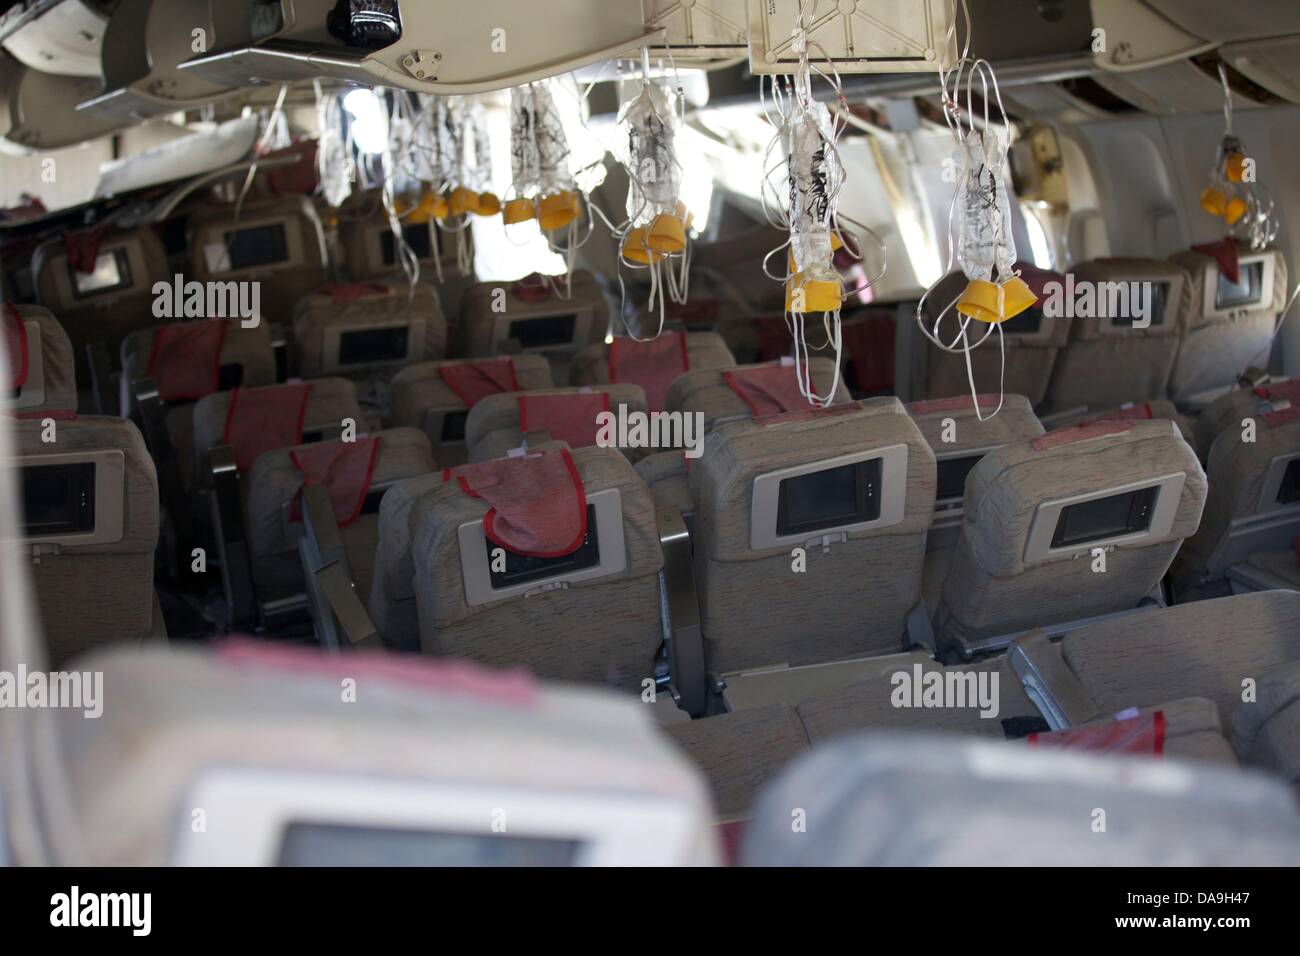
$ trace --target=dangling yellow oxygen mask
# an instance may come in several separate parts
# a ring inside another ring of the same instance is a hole
[[[1200,195],[1200,204],[1205,212],[1224,221],[1226,235],[1247,240],[1252,250],[1261,250],[1275,241],[1280,229],[1273,200],[1256,178],[1256,168],[1243,143],[1232,131],[1233,106],[1231,89],[1227,79],[1225,66],[1220,62],[1219,71],[1224,93],[1225,132],[1218,147],[1215,163],[1210,172],[1209,183]]]
[[[667,300],[684,305],[689,292],[690,237],[688,231],[692,216],[681,199],[682,168],[675,149],[676,130],[681,124],[685,100],[680,84],[674,90],[652,80],[648,49],[642,49],[640,89],[619,111],[617,122],[627,131],[627,154],[620,158],[628,174],[627,219],[614,230],[619,239],[620,265],[635,270],[645,270],[649,280],[648,313],[659,313],[656,331],[644,338],[628,329],[628,334],[641,341],[657,338],[664,326]],[[624,298],[626,291],[620,271],[619,282]]]
[[[916,316],[919,329],[933,345],[945,352],[964,356],[976,416],[983,421],[970,353],[996,333],[1000,352],[999,403],[989,417],[997,414],[1003,404],[1006,356],[1001,324],[1032,306],[1038,299],[1013,267],[1017,256],[1012,230],[1010,198],[1006,182],[1007,153],[1012,135],[992,68],[985,60],[969,60],[965,52],[951,71],[942,71],[944,114],[956,138],[955,164],[958,171],[957,187],[949,211],[949,247],[945,275],[959,267],[969,280],[962,292],[939,312],[928,327],[923,312],[933,284],[917,304]],[[973,87],[979,85],[983,102],[983,123],[977,128],[973,111]],[[959,318],[955,334],[940,335],[946,318],[954,310]],[[1001,124],[990,123],[990,88],[1002,118]],[[965,122],[960,100],[963,84],[966,95]]]

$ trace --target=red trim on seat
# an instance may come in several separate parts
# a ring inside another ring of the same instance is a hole
[[[1300,405],[1293,405],[1291,407],[1270,412],[1261,416],[1262,419],[1269,428],[1282,426],[1300,418]]]
[[[353,283],[329,283],[322,287],[320,291],[330,296],[332,304],[341,304],[363,298],[384,296],[390,293],[390,287],[381,283],[369,282],[355,282]]]
[[[381,436],[370,436],[355,442],[338,441],[319,443],[294,449],[290,453],[291,462],[304,478],[291,503],[290,516],[292,521],[302,521],[301,496],[305,487],[326,484],[336,522],[340,528],[347,528],[360,516],[370,489],[381,443]]]
[[[170,323],[156,329],[146,369],[158,388],[159,397],[165,401],[194,401],[219,390],[221,356],[230,321],[222,319],[205,319],[191,322]]]
[[[438,373],[448,387],[467,408],[471,408],[479,401],[488,396],[508,392],[520,391],[515,364],[512,358],[503,357],[498,359],[451,363],[438,366]]]
[[[964,395],[946,398],[916,401],[911,403],[906,406],[909,413],[914,416],[933,414],[943,412],[972,410],[974,406],[971,396]],[[988,394],[978,394],[979,408],[996,408],[1001,400],[1000,396]]]
[[[232,390],[222,440],[233,448],[238,470],[247,473],[261,454],[275,449],[292,447],[301,444],[307,407],[312,386],[309,382]]]
[[[1132,429],[1134,422],[1114,421],[1105,420],[1085,425],[1063,427],[1031,440],[1031,447],[1037,451],[1043,451],[1066,445],[1115,434],[1121,434]]]
[[[813,407],[772,415],[754,418],[752,422],[764,427],[770,427],[837,417],[861,411],[861,407],[855,403],[843,403],[826,407]]]

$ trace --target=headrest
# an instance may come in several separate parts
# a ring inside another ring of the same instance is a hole
[[[1001,410],[992,414],[998,407],[999,395],[979,395],[979,416],[969,395],[909,403],[907,410],[936,454],[942,457],[950,452],[989,448],[1042,435],[1044,430],[1027,397],[1008,393],[1003,397]],[[954,423],[951,429],[944,426],[949,419]]]
[[[523,350],[580,348],[603,339],[608,326],[609,306],[593,275],[583,270],[575,270],[569,277],[569,295],[563,296],[556,291],[553,283],[529,282],[500,282],[478,283],[466,289],[460,306],[460,321],[467,354],[475,356],[500,354],[509,339],[515,338]]]
[[[437,291],[428,283],[417,283],[413,288],[405,283],[370,282],[326,285],[299,299],[294,311],[293,330],[300,372],[304,377],[368,371],[377,368],[443,358],[446,351],[446,326]]]
[[[77,398],[73,349],[67,333],[49,311],[41,307],[4,302],[0,309],[0,326],[7,363],[0,363],[0,389],[11,398],[12,414],[16,417],[29,417],[51,412],[67,414],[77,412]]]
[[[626,406],[629,411],[647,412],[644,392],[636,385],[608,385],[505,393],[483,397],[470,411],[465,430],[467,444],[472,448],[491,432],[506,429],[517,430],[522,436],[532,432],[549,432],[552,439],[563,441],[574,448],[595,445],[598,428],[596,416],[603,411],[617,410],[619,406]]]
[[[155,467],[137,427],[129,421],[112,417],[91,416],[57,420],[56,442],[44,442],[46,429],[41,420],[25,419],[13,422],[16,455],[28,466],[74,466],[83,462],[93,462],[94,507],[85,515],[90,528],[65,529],[68,534],[87,535],[88,544],[62,543],[62,553],[97,554],[129,554],[150,553],[156,547],[159,529],[158,489]],[[41,500],[62,486],[75,490],[78,482],[71,479],[65,483],[41,482],[38,491]],[[59,523],[67,526],[67,508],[61,508],[62,502],[51,502],[52,514],[57,514]],[[0,465],[13,466],[12,460]]]
[[[686,822],[671,827],[688,845],[707,844],[707,794],[698,774],[664,739],[641,705],[607,692],[539,684],[516,672],[492,671],[458,662],[362,655],[347,658],[259,643],[255,647],[211,652],[183,648],[98,654],[85,665],[103,676],[105,699],[119,701],[98,720],[70,719],[60,728],[85,830],[87,859],[100,863],[161,865],[175,860],[179,807],[200,781],[230,770],[246,783],[262,774],[283,781],[286,775],[301,780],[301,805],[290,807],[270,827],[279,843],[289,823],[311,820],[325,824],[366,825],[363,820],[320,816],[340,788],[373,787],[367,807],[420,786],[506,790],[519,795],[518,812],[531,820],[559,796],[584,803],[598,818],[614,796],[655,803],[654,813],[685,814]],[[421,824],[431,833],[492,837],[490,818],[468,832],[461,821],[432,817]],[[352,706],[339,707],[339,682],[354,677],[367,689]],[[254,853],[278,854],[279,847],[240,847],[231,862],[251,863]],[[575,833],[556,827],[570,841]]]
[[[817,865],[880,866],[967,865],[995,863],[1008,866],[1087,865],[1286,865],[1300,839],[1300,818],[1288,788],[1263,775],[1211,766],[1021,747],[1010,743],[928,735],[880,733],[847,738],[818,747],[789,765],[757,802],[745,835],[741,862],[761,866]],[[801,808],[809,821],[822,821],[817,830],[791,832],[791,807]],[[1106,834],[1100,837],[1093,826],[1099,807],[1105,811]]]
[[[250,540],[256,555],[270,555],[295,549],[294,523],[300,512],[295,505],[307,484],[326,484],[337,524],[344,528],[355,522],[371,491],[391,487],[417,475],[434,475],[436,466],[427,436],[415,428],[397,428],[362,436],[350,443],[335,440],[275,449],[258,457],[249,477],[248,516]]]
[[[616,336],[608,347],[609,383],[638,385],[645,391],[649,410],[662,412],[669,386],[681,374],[691,369],[686,334],[682,332],[662,332],[656,340],[644,341]]]
[[[1073,314],[1071,338],[1082,340],[1118,336],[1141,338],[1150,337],[1180,336],[1186,331],[1199,301],[1199,287],[1179,264],[1162,260],[1133,258],[1107,258],[1076,264],[1062,293],[1061,305]],[[1143,304],[1153,310],[1148,328],[1133,328],[1133,320]],[[1163,302],[1165,306],[1164,314],[1155,314],[1154,310]]]
[[[880,514],[889,522],[877,528],[848,532],[848,538],[925,533],[933,517],[936,473],[934,454],[897,399],[892,397],[797,413],[766,420],[740,420],[722,424],[706,438],[706,452],[689,469],[690,486],[699,514],[708,515],[704,540],[711,556],[723,560],[753,560],[789,551],[790,545],[783,542],[754,548],[753,520],[760,479],[789,469],[826,462],[828,468],[837,467],[836,461],[855,454],[897,448],[881,467]]]
[[[1042,530],[1039,525],[1050,520],[1045,503],[1094,498],[1113,488],[1118,494],[1135,485],[1154,484],[1167,477],[1182,487],[1176,503],[1161,497],[1151,518],[1151,534],[1134,545],[1144,547],[1189,537],[1199,524],[1207,487],[1205,474],[1195,455],[1171,420],[1112,422],[1060,429],[1035,438],[1007,444],[985,455],[967,477],[962,531],[981,566],[996,577],[1011,577],[1028,567],[1054,560],[1069,560],[1074,552],[1064,546],[1039,556],[1029,536]],[[1162,519],[1168,519],[1168,530],[1157,534]]]
[[[862,393],[875,393],[893,390],[895,383],[896,319],[892,309],[870,308],[844,317],[841,323],[841,338],[847,367],[845,375],[851,370],[855,389]]]
[[[33,279],[40,303],[66,319],[72,312],[111,306],[129,297],[152,297],[153,284],[167,278],[166,254],[161,241],[151,227],[143,226],[126,230],[90,230],[46,242],[39,246],[33,255],[32,268]]]
[[[153,378],[164,401],[193,401],[226,387],[255,387],[275,383],[276,367],[269,322],[263,321],[252,327],[244,327],[239,319],[204,319],[166,324],[133,333],[123,340],[121,358],[126,381],[147,375]]]
[[[1287,281],[1287,263],[1280,249],[1272,248],[1256,251],[1232,240],[1227,240],[1234,245],[1235,258],[1225,245],[1196,246],[1170,257],[1170,261],[1186,271],[1194,291],[1194,311],[1189,321],[1193,324],[1204,324],[1207,318],[1217,320],[1219,310],[1216,304],[1219,276],[1232,283],[1232,275],[1223,267],[1235,265],[1240,279],[1242,269],[1252,263],[1264,263],[1259,270],[1259,279],[1265,286],[1257,290],[1260,298],[1257,303],[1240,306],[1240,311],[1278,314],[1284,306],[1290,290]]]
[[[794,365],[778,363],[742,365],[727,369],[707,369],[693,370],[678,377],[669,389],[666,401],[668,409],[674,411],[699,411],[703,413],[706,429],[711,429],[719,420],[754,417],[756,407],[760,414],[771,414],[811,406],[798,392]],[[809,359],[808,368],[815,390],[822,395],[830,388],[835,376],[834,360],[818,355]],[[846,384],[841,380],[833,404],[849,401],[850,397]]]
[[[425,621],[425,607],[421,608],[421,628],[442,629],[491,607],[500,600],[485,603],[471,603],[465,590],[460,526],[482,520],[497,504],[467,493],[455,479],[433,488],[413,501],[409,521],[413,546],[419,553],[414,556],[415,573],[433,575],[437,601],[430,620]],[[626,458],[614,448],[574,448],[571,458],[589,504],[603,492],[616,490],[621,513],[624,568],[615,574],[570,582],[568,594],[613,580],[624,580],[657,574],[662,566],[653,498]]]

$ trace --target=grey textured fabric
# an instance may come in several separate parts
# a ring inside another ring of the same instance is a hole
[[[679,376],[670,388],[666,400],[667,411],[702,412],[706,431],[711,431],[719,421],[751,417],[750,407],[728,386],[724,377],[725,369],[702,369],[691,371]],[[834,360],[815,355],[808,363],[815,390],[822,395],[830,388],[835,374]],[[846,384],[841,379],[833,404],[840,404],[852,400]],[[735,371],[742,371],[756,366],[737,366]]]
[[[358,431],[363,430],[364,418],[357,402],[355,387],[351,380],[340,378],[325,378],[312,381],[304,419],[303,433],[338,427],[346,417],[358,422]],[[229,412],[231,392],[219,392],[205,397],[194,404],[192,409],[194,462],[196,468],[200,470],[204,467],[204,458],[209,450],[223,443],[226,421]],[[204,484],[200,477],[198,485]]]
[[[152,309],[154,283],[171,278],[162,241],[150,226],[111,232],[101,242],[98,253],[125,262],[126,270],[121,277],[128,282],[123,287],[80,296],[76,293],[74,275],[68,261],[64,237],[60,236],[37,247],[32,258],[32,275],[39,303],[57,317],[72,342],[77,381],[83,390],[89,389],[90,379],[85,357],[85,345],[104,342],[110,356],[115,355],[124,338],[132,332],[152,326],[156,321]]]
[[[218,361],[221,366],[240,366],[240,387],[259,387],[275,384],[277,373],[275,355],[268,323],[262,322],[251,328],[244,328],[239,320],[230,321]],[[135,408],[130,383],[147,374],[157,328],[151,328],[131,334],[121,345],[122,376],[122,415],[127,416]]]
[[[17,410],[24,414],[32,414],[39,411],[76,411],[78,407],[76,368],[72,344],[66,331],[50,311],[40,306],[16,304],[14,306],[24,325],[35,322],[39,329],[40,343],[39,354],[31,348],[32,340],[28,339],[29,389],[34,378],[30,369],[35,363],[39,363],[45,398],[36,404],[22,403]]]
[[[679,451],[668,451],[649,455],[637,462],[635,466],[637,472],[649,488],[657,507],[674,510],[684,514],[696,510],[691,492],[689,478],[690,461]]]
[[[465,425],[465,437],[471,463],[502,457],[507,450],[521,445],[525,437],[520,428],[519,400],[524,392],[510,392],[489,396],[481,400],[471,409]],[[582,388],[608,395],[610,411],[617,414],[621,405],[629,412],[648,413],[644,391],[636,385],[598,385],[566,388],[534,389],[527,394],[537,396],[578,394]],[[632,461],[646,454],[646,449],[624,449]],[[529,421],[529,429],[535,431],[545,431],[545,423]],[[562,436],[554,435],[557,441]]]
[[[390,221],[383,207],[378,188],[349,199],[341,211],[338,232],[338,248],[349,275],[355,281],[389,278],[404,279],[401,261],[395,253],[390,261],[385,261],[384,250],[385,242],[392,242]],[[456,237],[444,232],[433,219],[423,224],[405,223],[402,231],[408,234],[422,229],[427,231],[430,255],[419,259],[421,281],[437,281],[437,261],[440,257],[446,274],[455,273],[457,262]]]
[[[397,666],[365,655],[329,656],[308,651],[247,647],[210,653],[189,649],[94,655],[78,666],[103,674],[104,712],[100,719],[86,720],[79,710],[60,710],[57,739],[82,835],[80,862],[96,865],[161,865],[174,861],[178,831],[189,828],[189,797],[201,776],[227,769],[307,774],[327,789],[343,784],[385,786],[393,782],[543,795],[554,801],[641,799],[670,802],[687,818],[687,845],[710,846],[708,794],[704,781],[655,726],[645,705],[588,689],[539,685],[518,675],[498,675],[442,666],[438,662],[407,660]],[[340,706],[339,687],[343,677],[355,678],[362,689],[355,702]],[[266,862],[240,858],[240,865]],[[480,832],[490,833],[487,815]]]
[[[1223,430],[1230,426],[1238,430],[1242,428],[1244,418],[1255,418],[1274,409],[1267,398],[1257,394],[1254,388],[1237,388],[1217,398],[1204,409],[1194,422],[1195,446],[1203,461],[1207,460],[1214,441]],[[1287,384],[1289,379],[1277,379],[1262,387],[1261,391],[1267,392],[1270,388]]]
[[[1274,260],[1274,280],[1272,298],[1257,308],[1219,317],[1202,316],[1206,271],[1217,268],[1214,258],[1189,250],[1173,255],[1170,260],[1186,270],[1197,293],[1196,305],[1188,329],[1179,347],[1169,386],[1170,397],[1179,402],[1201,391],[1233,385],[1248,366],[1265,367],[1268,362],[1277,319],[1289,293],[1286,261],[1280,250],[1269,250]]]
[[[1286,582],[1290,587],[1300,591],[1300,561],[1298,561],[1295,550],[1279,549],[1267,551],[1257,552],[1247,559],[1247,564],[1266,572]]]
[[[313,291],[299,301],[294,313],[293,331],[299,374],[306,378],[334,375],[357,376],[396,366],[443,358],[446,351],[446,324],[437,292],[430,285],[418,283],[412,288],[405,283],[373,283],[380,293],[335,303],[328,286]],[[337,354],[338,340],[332,336],[347,331],[392,327],[400,323],[407,329],[407,354],[403,359],[368,363],[341,363]]]
[[[956,639],[990,637],[1134,607],[1165,575],[1182,540],[1197,529],[1206,495],[1206,477],[1193,452],[1170,421],[1125,422],[1125,430],[1099,436],[1078,428],[1079,439],[1039,450],[1033,446],[1065,431],[1030,441],[1009,444],[986,455],[968,475],[960,539],[934,622],[943,632]],[[1026,561],[1026,548],[1038,509],[1044,502],[1105,491],[1181,471],[1186,479],[1170,533],[1112,547],[1105,574],[1093,573],[1087,545]],[[1044,608],[1049,608],[1054,620],[1043,620]]]
[[[758,799],[746,831],[741,861],[745,865],[865,865],[1078,866],[1295,865],[1300,844],[1300,816],[1288,788],[1264,776],[1210,764],[1023,747],[1000,741],[885,733],[864,734],[819,747],[792,762]],[[791,824],[793,811],[800,810],[807,826],[795,832]],[[1098,807],[1106,811],[1104,835],[1094,830]]]
[[[304,592],[303,571],[297,548],[297,532],[289,518],[287,507],[302,486],[303,476],[292,463],[291,453],[304,445],[268,452],[257,459],[250,474],[246,518],[255,581],[263,599]],[[380,447],[376,457],[371,482],[372,491],[415,477],[432,473],[436,467],[427,437],[419,430],[406,428],[379,432]],[[370,571],[374,564],[379,530],[378,515],[361,515],[349,526],[341,529],[356,589],[359,595],[371,594]]]
[[[694,547],[707,665],[716,673],[784,663],[798,665],[900,650],[907,613],[918,603],[926,534],[934,510],[935,464],[933,453],[896,399],[868,400],[847,413],[762,424],[748,419],[724,424],[709,436],[706,452],[690,469],[690,488],[696,507]],[[794,572],[790,546],[755,551],[750,549],[750,518],[754,477],[788,467],[825,461],[841,455],[901,444],[907,446],[907,482],[903,519],[893,526],[848,533],[846,541],[806,549],[807,571]]]
[[[1226,558],[1215,550],[1227,535],[1233,522],[1259,513],[1263,488],[1271,463],[1275,458],[1293,455],[1300,450],[1300,417],[1273,426],[1262,416],[1257,418],[1253,441],[1243,441],[1243,429],[1226,426],[1215,440],[1207,460],[1206,471],[1209,477],[1209,490],[1201,525],[1179,553],[1176,571],[1178,579],[1191,583],[1202,583],[1219,579],[1226,570]]]
[[[486,502],[463,493],[456,482],[443,484],[414,499],[409,516],[414,583],[423,651],[498,666],[519,665],[544,678],[602,683],[625,689],[640,689],[641,681],[653,673],[654,656],[662,638],[658,576],[662,563],[653,503],[647,488],[624,457],[614,449],[591,447],[572,450],[573,459],[588,494],[616,488],[621,498],[627,565],[621,573],[573,583],[568,587],[472,606],[466,601],[458,536],[458,526],[481,519],[488,509]]]
[[[1069,342],[1057,357],[1046,399],[1048,407],[1064,410],[1082,406],[1101,411],[1128,402],[1142,402],[1166,397],[1177,349],[1188,329],[1191,316],[1199,311],[1199,287],[1179,264],[1137,258],[1099,260],[1082,263],[1072,269],[1077,288],[1082,283],[1094,284],[1098,315],[1073,318]],[[1109,296],[1101,294],[1102,283],[1133,282],[1168,283],[1168,313],[1160,324],[1153,316],[1151,325],[1145,329],[1111,325]]]
[[[717,819],[721,822],[745,817],[758,792],[787,762],[808,749],[809,742],[800,720],[792,708],[783,703],[670,725],[665,731],[709,780]]]
[[[1266,670],[1257,680],[1253,698],[1241,700],[1232,712],[1232,745],[1237,755],[1243,762],[1264,767],[1278,773],[1291,783],[1300,782],[1300,660],[1293,660]]]
[[[306,196],[294,195],[244,203],[236,223],[233,206],[208,207],[192,214],[189,223],[190,268],[194,279],[202,281],[260,281],[261,311],[263,322],[291,323],[297,302],[326,281],[328,266],[323,228],[315,208]],[[277,226],[283,228],[286,256],[282,261],[240,269],[221,268],[231,261],[226,252],[229,232]]]
[[[893,699],[910,700],[904,689],[902,674],[907,676],[906,688],[910,689],[915,678],[914,665],[909,662],[887,675],[864,679],[834,693],[802,702],[797,709],[809,738],[816,745],[849,732],[864,729],[939,732],[1004,739],[1002,720],[1013,717],[1038,717],[1038,711],[1025,695],[1020,680],[1003,657],[975,664],[949,667],[930,662],[923,666],[923,673],[940,673],[955,684],[959,678],[969,706],[930,707],[894,706]],[[982,679],[991,693],[994,674],[997,680],[997,713],[988,717],[981,716],[981,707],[976,706],[979,683]]]
[[[1000,383],[1005,392],[1025,396],[1035,407],[1044,400],[1059,351],[1065,346],[1070,334],[1070,318],[1043,316],[1038,331],[1026,334],[1003,333],[1001,337],[1005,350],[1005,373],[996,330],[981,346],[969,353],[977,392],[984,393],[997,390]],[[923,350],[916,358],[924,371],[914,392],[928,399],[939,399],[970,394],[971,389],[964,355],[947,353],[936,347],[923,335],[916,335],[914,347]],[[965,274],[954,272],[945,277],[930,293],[922,317],[930,330],[940,312],[959,297],[967,283]],[[958,325],[955,308],[944,319],[939,332],[940,338],[950,342]],[[972,320],[970,338],[973,343],[984,337],[986,325]]]
[[[110,641],[138,641],[148,636],[154,626],[154,555],[159,533],[159,500],[155,468],[137,428],[131,422],[111,417],[81,417],[56,423],[55,442],[42,442],[43,426],[41,420],[16,420],[12,423],[16,453],[39,464],[43,456],[79,452],[121,450],[126,465],[122,503],[123,535],[119,542],[61,546],[58,554],[46,554],[28,567],[52,663],[58,667],[72,655],[94,645]]]
[[[1006,394],[1003,398],[1002,408],[997,411],[998,395],[983,396],[989,401],[981,400],[978,415],[969,395],[960,395],[953,398],[911,402],[906,408],[937,457],[952,453],[998,447],[1011,442],[1034,438],[1045,432],[1034,411],[1030,402],[1024,395]],[[950,431],[944,424],[950,420],[953,426]]]
[[[1059,428],[1090,424],[1101,421],[1147,420],[1152,419],[1173,421],[1186,441],[1196,449],[1194,419],[1179,413],[1175,405],[1166,399],[1157,399],[1138,403],[1127,403],[1111,408],[1093,409],[1081,414],[1061,418],[1054,421],[1054,427]]]
[[[722,337],[713,332],[690,332],[685,334],[688,370],[733,368],[736,364],[735,360]],[[572,385],[609,384],[609,346],[602,342],[586,347],[575,356],[570,365],[569,380]]]
[[[546,351],[574,352],[605,339],[609,326],[609,305],[595,277],[589,272],[579,269],[569,275],[569,295],[563,298],[553,293],[534,301],[520,296],[516,283],[496,282],[478,283],[467,288],[461,301],[459,325],[454,341],[459,342],[460,354],[473,357],[490,356],[506,350],[501,347],[502,342],[520,335],[510,335],[512,323],[536,319],[574,317],[573,341],[547,346]]]
[[[1300,592],[1273,590],[1137,611],[1117,618],[1092,623],[1065,636],[1061,656],[1102,711],[1116,712],[1131,706],[1151,706],[1181,697],[1202,697],[1215,702],[1226,727],[1242,697],[1245,678],[1261,681],[1269,670],[1290,661],[1300,660]]]
[[[419,652],[420,642],[414,580],[415,570],[411,549],[411,519],[417,500],[440,489],[443,484],[443,474],[439,471],[397,482],[385,494],[380,504],[378,538],[372,563],[373,571],[368,601],[368,610],[386,645],[397,650]],[[534,450],[548,452],[568,447],[561,442],[551,442]]]
[[[465,404],[447,384],[439,370],[458,361],[420,362],[404,367],[392,379],[389,394],[389,425],[424,428],[433,443],[439,460],[445,464],[463,463],[468,455],[463,442],[442,442],[442,416],[433,413],[463,413],[467,411]],[[510,357],[514,367],[516,381],[521,392],[554,388],[550,362],[543,355],[521,354]]]

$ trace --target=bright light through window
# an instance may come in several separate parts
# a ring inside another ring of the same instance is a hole
[[[387,114],[379,97],[372,89],[360,88],[349,91],[343,98],[344,109],[351,115],[351,136],[358,149],[365,153],[378,155],[384,151],[388,140],[388,123]]]
[[[1030,245],[1030,252],[1034,265],[1041,269],[1050,269],[1054,266],[1050,241],[1041,221],[1030,206],[1026,204],[1022,204],[1021,208]]]

